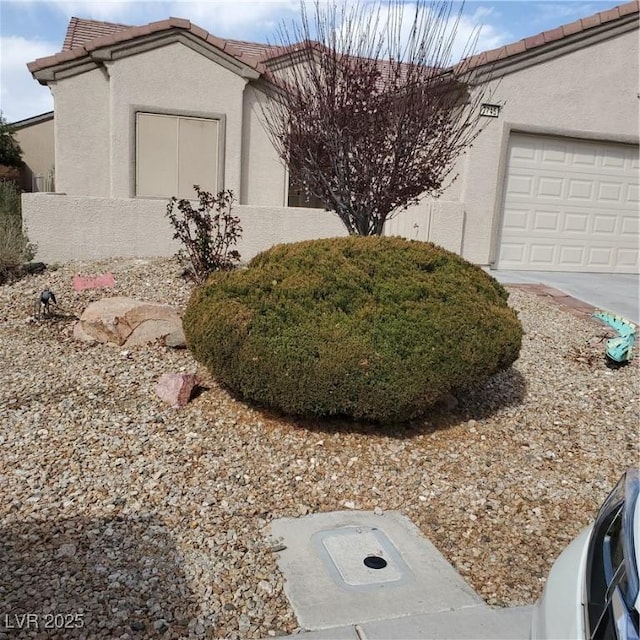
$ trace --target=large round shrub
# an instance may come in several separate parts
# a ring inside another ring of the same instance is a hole
[[[402,421],[421,415],[446,392],[478,382],[511,365],[518,356],[523,332],[515,312],[507,306],[507,294],[502,286],[480,268],[433,244],[387,237],[346,237],[279,245],[254,257],[246,269],[214,274],[194,292],[184,316],[184,326],[189,348],[216,378],[243,397],[290,414],[312,416],[343,415],[378,421]]]

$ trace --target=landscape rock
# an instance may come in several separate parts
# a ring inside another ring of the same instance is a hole
[[[174,373],[165,373],[159,379],[155,387],[156,392],[162,399],[176,408],[184,406],[189,402],[193,390],[199,381],[196,374]]]
[[[313,513],[343,510],[345,500],[366,511],[402,511],[491,607],[531,604],[538,598],[552,564],[565,546],[595,518],[599,507],[624,470],[640,460],[640,396],[638,388],[640,357],[616,371],[606,368],[599,324],[564,313],[556,304],[532,293],[511,288],[510,302],[518,311],[526,332],[519,361],[481,387],[456,393],[458,404],[453,411],[442,405],[425,419],[410,425],[366,425],[337,419],[325,423],[288,419],[243,403],[202,373],[207,391],[178,411],[158,399],[153,387],[164,372],[200,372],[189,350],[167,349],[160,341],[134,348],[98,343],[88,348],[66,334],[71,322],[39,323],[29,319],[36,294],[49,285],[70,314],[79,315],[93,301],[94,291],[72,292],[73,274],[114,272],[117,294],[185,308],[194,288],[180,277],[176,259],[160,258],[133,261],[129,258],[66,264],[0,287],[0,400],[0,493],[2,497],[0,560],[0,592],[1,612],[85,612],[83,629],[52,632],[49,638],[222,638],[252,640],[289,635],[299,628],[276,561],[284,541],[266,537],[265,525],[275,519],[297,517],[299,505],[307,505]],[[3,632],[0,621],[0,639],[45,638],[43,630]],[[248,615],[252,626],[241,636],[238,617]],[[162,635],[153,626],[162,618],[170,627]],[[586,357],[584,363],[572,357],[576,348]]]
[[[180,328],[168,335],[164,338],[164,342],[165,346],[178,349],[182,348],[186,348],[186,339],[182,325]]]
[[[34,274],[39,274],[44,272],[47,267],[45,263],[41,262],[32,262],[23,264],[22,268],[25,273],[33,275]]]
[[[76,291],[82,291],[86,289],[109,288],[113,288],[115,285],[114,275],[110,272],[109,272],[95,276],[84,276],[77,274],[73,276],[73,289]]]
[[[74,329],[74,337],[80,340],[92,342],[107,342],[126,347],[141,345],[164,339],[168,336],[174,336],[171,341],[176,341],[182,331],[182,322],[176,310],[171,305],[145,302],[126,297],[117,296],[103,299],[92,303],[85,309]]]

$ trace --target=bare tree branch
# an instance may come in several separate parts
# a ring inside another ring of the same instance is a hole
[[[418,0],[411,6],[400,0],[365,2],[343,0],[343,5],[316,3],[311,18],[303,1],[299,23],[280,27],[278,37],[282,55],[268,62],[269,98],[263,109],[265,126],[281,159],[288,165],[291,178],[302,186],[308,196],[316,197],[340,217],[350,234],[381,235],[385,221],[427,195],[440,196],[457,157],[470,145],[480,131],[479,104],[486,99],[482,91],[470,91],[468,60],[473,52],[477,33],[468,40],[462,62],[452,66],[452,51],[463,9],[454,14],[451,0],[432,2]],[[412,16],[406,13],[413,6]]]

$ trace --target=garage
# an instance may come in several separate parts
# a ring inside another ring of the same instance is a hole
[[[498,263],[498,269],[523,270],[620,273],[636,273],[640,272],[639,255],[639,220],[638,147],[633,145],[517,133],[510,136],[503,203],[503,210]]]

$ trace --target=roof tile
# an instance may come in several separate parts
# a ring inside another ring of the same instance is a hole
[[[191,27],[191,22],[186,19],[175,17],[169,17],[169,21],[173,27],[185,29],[189,30]]]
[[[600,25],[601,21],[600,14],[594,14],[594,15],[583,18],[581,20],[583,31],[593,27]]]
[[[506,57],[520,53],[526,51],[526,46],[523,40],[510,44],[506,45],[505,50]]]
[[[543,45],[545,41],[544,38],[544,33],[540,33],[533,36],[524,39],[524,43],[527,50]]]
[[[614,8],[601,12],[600,11],[601,22],[603,23],[618,19],[620,16],[619,7],[614,7]]]
[[[200,38],[204,40],[206,40],[208,33],[207,31],[196,25],[192,23],[190,29],[191,33]]]
[[[148,27],[152,33],[169,29],[172,25],[170,19],[166,19],[162,20],[149,23]]]
[[[640,11],[639,10],[639,4],[638,0],[635,0],[622,5],[620,5],[617,7],[619,11],[620,17]]]
[[[72,17],[67,28],[62,51],[57,54],[36,60],[27,65],[31,73],[51,66],[80,57],[93,50],[153,33],[169,30],[173,28],[185,29],[212,45],[258,70],[262,73],[265,68],[263,63],[308,46],[318,47],[318,43],[301,43],[288,47],[277,46],[236,40],[225,40],[210,33],[185,19],[174,17],[135,27],[128,25],[90,20]],[[639,0],[634,0],[627,3],[498,48],[480,53],[461,62],[460,66],[479,66],[525,52],[543,45],[634,13],[639,13]]]
[[[542,34],[545,43],[547,43],[562,39],[564,35],[562,27],[557,27],[557,28],[543,32]]]
[[[578,33],[583,30],[581,20],[577,20],[575,21],[561,26],[565,37],[573,34]]]

